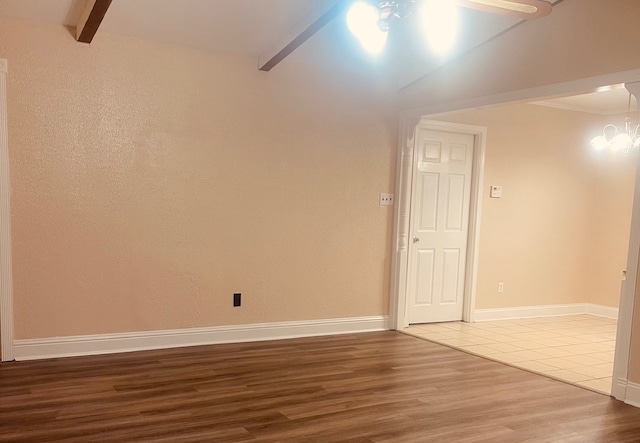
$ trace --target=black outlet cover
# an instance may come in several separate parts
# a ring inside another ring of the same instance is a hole
[[[240,307],[241,305],[241,293],[234,293],[233,296],[233,306],[236,307]]]

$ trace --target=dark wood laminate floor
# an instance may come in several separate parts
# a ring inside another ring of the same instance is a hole
[[[602,395],[396,332],[382,332],[268,342],[223,345],[30,362],[0,364],[0,442],[129,442],[138,441],[205,442],[379,442],[640,442],[640,411]]]

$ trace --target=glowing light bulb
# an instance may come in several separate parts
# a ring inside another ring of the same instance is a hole
[[[376,7],[361,1],[353,4],[349,9],[347,16],[347,24],[350,31],[355,36],[366,51],[373,54],[379,54],[383,49],[386,43],[387,37],[387,33],[380,30],[378,26],[379,14]]]
[[[626,133],[622,133],[617,135],[612,139],[611,144],[612,149],[615,151],[627,152],[631,146],[632,146],[633,142],[630,136]]]
[[[609,143],[605,136],[601,135],[596,137],[595,137],[590,141],[590,145],[597,151],[602,151],[606,149]]]
[[[453,0],[425,0],[420,10],[420,17],[427,42],[433,51],[439,55],[445,55],[451,51],[456,42],[459,28],[459,19],[458,8]]]

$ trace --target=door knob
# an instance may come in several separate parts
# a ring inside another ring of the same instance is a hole
[[[420,239],[419,238],[414,236],[413,239],[413,243],[415,243],[419,242]]]

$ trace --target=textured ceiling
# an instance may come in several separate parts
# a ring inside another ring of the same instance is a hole
[[[310,17],[318,17],[319,11],[336,2],[335,0],[113,0],[96,37],[103,33],[122,35],[148,40],[257,57],[287,38],[298,25]],[[429,52],[425,43],[408,25],[391,37],[388,46],[392,51],[387,56],[376,59],[365,54],[347,31],[344,17],[338,17],[291,54],[291,59],[301,62],[371,72],[374,66],[394,76],[398,87],[404,87],[440,66],[502,33],[519,23],[518,19],[461,8],[462,27],[455,50],[445,58],[438,58]],[[63,26],[74,26],[87,0],[0,0],[0,17],[11,17]],[[550,0],[555,4],[561,0]]]
[[[99,31],[138,38],[252,56],[257,56],[271,46],[298,22],[322,4],[330,4],[333,0],[235,0],[231,1],[209,0],[113,0]],[[75,25],[85,0],[0,0],[0,15],[61,25]]]

